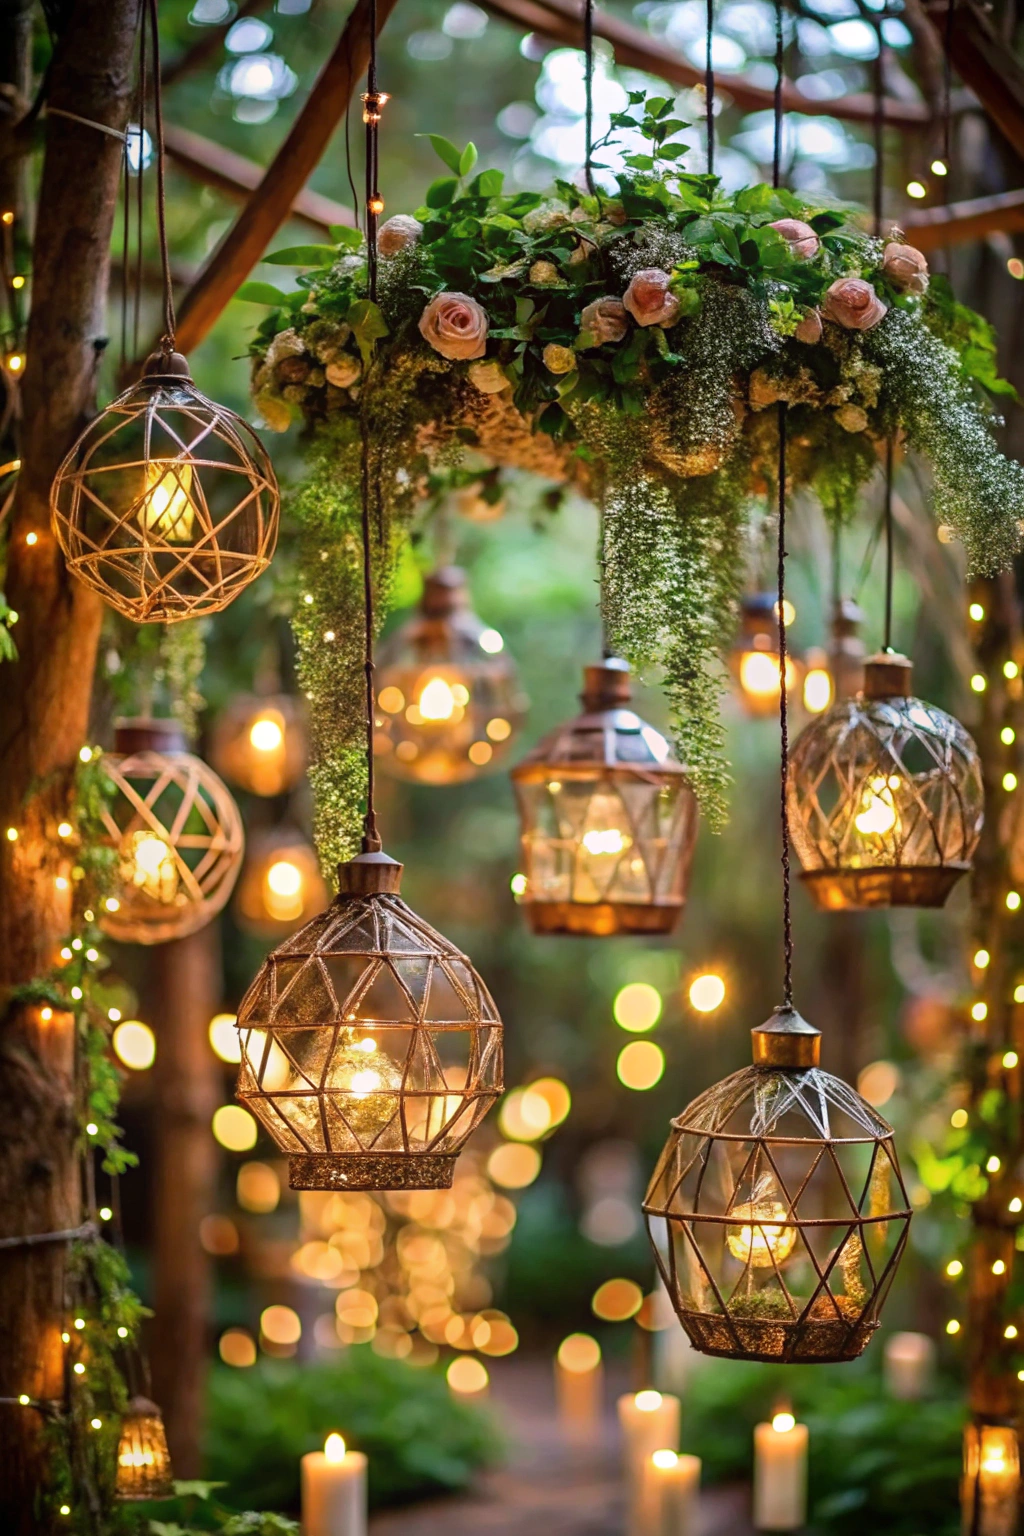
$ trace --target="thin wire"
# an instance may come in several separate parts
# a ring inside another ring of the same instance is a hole
[[[147,25],[148,7],[143,5],[140,26],[140,47],[137,140],[138,168],[136,178],[136,239],[133,320],[132,355],[138,358],[140,343],[142,291],[143,287],[143,232],[145,176],[144,135],[147,112]]]
[[[174,350],[175,317],[167,238],[166,222],[165,149],[164,143],[158,24],[158,0],[149,0],[152,34],[153,99],[157,177],[157,208],[159,240],[164,290],[164,313],[165,333],[161,340],[161,349],[166,355]]]
[[[875,158],[873,177],[873,214],[875,235],[882,234],[883,213],[884,163],[884,134],[885,118],[882,22],[879,18],[876,22],[877,50],[873,67],[873,134]]]
[[[793,988],[792,977],[793,943],[791,901],[790,845],[786,803],[789,755],[788,704],[786,681],[787,645],[785,617],[785,577],[787,404],[780,400],[778,410],[778,506],[777,617],[779,644],[780,716],[780,805],[783,888],[784,1008],[793,1007]]]
[[[943,105],[943,157],[948,175],[951,167],[952,141],[951,112],[951,52],[956,0],[947,0],[944,34]]]
[[[374,639],[375,629],[371,533],[371,503],[373,499],[370,434],[366,403],[369,391],[364,388],[360,420],[361,456],[361,525],[363,568],[365,703],[366,715],[367,794],[362,845],[364,852],[379,852],[382,845],[377,827],[375,807],[374,744],[375,689],[374,684]],[[366,129],[365,194],[368,294],[372,303],[377,300],[377,229],[379,212],[382,205],[378,189],[378,131],[384,98],[379,91],[377,77],[377,0],[369,0],[369,54],[363,116]],[[378,516],[380,511],[379,484],[377,488]]]
[[[594,0],[584,0],[584,15],[583,19],[585,66],[585,179],[588,192],[592,195],[596,195],[592,166],[593,142],[593,90],[594,68]]]
[[[714,0],[707,0],[706,13],[705,89],[707,149],[707,172],[709,176],[714,174],[715,145],[714,109],[715,89],[713,62],[714,20]]]
[[[354,179],[351,146],[351,106],[345,111],[345,149],[346,171],[348,182],[352,195],[355,226],[357,230],[361,228],[361,212],[359,198]]]
[[[781,179],[784,119],[783,100],[783,90],[785,66],[785,54],[782,0],[775,0],[775,63],[776,73],[773,108],[774,118],[773,171],[773,187],[779,188]]]
[[[893,489],[894,467],[894,444],[891,435],[887,441],[886,453],[884,517],[886,552],[884,639],[883,650],[887,653],[892,650],[893,573],[894,561],[893,536]]]
[[[369,0],[368,16],[369,34],[369,55],[363,117],[366,129],[365,169],[366,177],[366,203],[365,207],[369,298],[375,304],[377,297],[377,271],[378,263],[377,240],[378,217],[382,207],[378,189],[378,151],[380,115],[384,99],[378,89],[377,72],[377,0]]]

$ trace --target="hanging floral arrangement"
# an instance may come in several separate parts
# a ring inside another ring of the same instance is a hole
[[[680,170],[686,147],[671,100],[635,94],[610,131],[642,147],[625,155],[614,195],[559,180],[549,194],[505,190],[499,171],[476,171],[476,151],[430,136],[448,172],[430,186],[415,216],[393,216],[379,229],[379,306],[366,301],[366,261],[356,231],[338,230],[339,245],[297,247],[269,259],[303,269],[292,294],[249,283],[240,296],[274,306],[253,342],[255,400],[267,425],[283,429],[300,416],[313,428],[312,476],[299,495],[299,511],[311,533],[310,579],[339,583],[322,540],[357,518],[360,412],[370,431],[384,566],[427,474],[470,451],[575,484],[603,505],[603,605],[611,642],[636,665],[662,668],[681,755],[711,819],[719,814],[726,778],[719,713],[720,660],[742,574],[746,513],[774,481],[779,402],[788,405],[790,489],[811,489],[832,518],[849,516],[889,437],[928,463],[935,516],[963,540],[973,570],[1002,568],[1018,549],[1024,509],[1024,471],[997,450],[992,397],[1013,392],[996,374],[992,328],[964,306],[897,230],[884,239],[863,232],[851,207],[761,185],[726,194],[716,178]],[[332,745],[315,754],[321,792],[344,777],[337,747],[340,686],[315,639],[327,630],[299,601],[299,629],[314,706],[333,711]]]

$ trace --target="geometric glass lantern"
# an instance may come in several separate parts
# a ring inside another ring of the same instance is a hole
[[[268,830],[249,830],[246,855],[234,900],[234,912],[240,927],[259,937],[280,938],[321,911],[330,900],[314,849],[297,830],[285,826]]]
[[[738,684],[739,694],[747,712],[756,717],[774,715],[778,712],[780,671],[777,614],[778,602],[776,593],[761,593],[744,594],[740,604],[740,627],[729,656],[729,666]],[[801,685],[802,669],[791,648],[787,648],[786,679],[788,696],[796,696]],[[786,626],[792,623],[795,613],[788,601],[784,606]]]
[[[819,1068],[820,1034],[790,1008],[780,1008],[752,1034],[755,1063],[702,1094],[675,1120],[643,1205],[659,1269],[682,1326],[697,1350],[710,1355],[779,1362],[831,1362],[855,1359],[869,1343],[905,1245],[911,1213],[890,1127],[857,1092]]]
[[[376,672],[376,705],[374,748],[380,767],[392,776],[421,783],[446,784],[464,782],[495,766],[507,752],[522,717],[525,704],[514,666],[497,631],[485,626],[470,608],[464,573],[458,567],[442,567],[426,577],[419,611],[379,648]]]
[[[114,754],[105,754],[102,765],[117,791],[112,801],[103,805],[102,816],[111,845],[118,851],[118,882],[100,915],[101,927],[114,940],[131,943],[156,944],[179,938],[204,926],[223,908],[236,881],[245,845],[242,824],[235,801],[212,769],[185,749],[181,726],[172,719],[119,721],[116,729]]]
[[[115,1489],[117,1499],[124,1502],[165,1499],[175,1496],[173,1475],[162,1417],[158,1406],[147,1398],[136,1396],[131,1399],[122,1418],[117,1454]]]
[[[942,907],[955,883],[967,872],[982,829],[984,803],[980,763],[973,739],[952,716],[910,695],[912,668],[906,657],[888,652],[868,659],[864,668],[864,691],[859,699],[842,699],[803,731],[792,748],[787,783],[789,829],[803,868],[803,879],[818,907],[828,910],[899,906]]]
[[[667,741],[627,707],[631,698],[629,668],[623,660],[609,659],[585,669],[584,712],[546,737],[511,773],[520,812],[526,884],[522,899],[534,932],[602,936],[624,933],[668,933],[674,928],[684,906],[697,829],[697,805],[684,768],[672,756]]]
[[[140,381],[122,393],[88,425],[65,459],[50,489],[55,534],[71,571],[122,614],[135,622],[169,622],[219,612],[267,567],[276,545],[280,497],[271,463],[258,437],[241,417],[201,395],[190,378],[185,357],[175,352],[154,353],[146,362]]]
[[[236,1096],[257,1118],[289,1159],[291,1188],[406,1190],[450,1187],[459,1151],[502,1090],[502,1024],[492,999],[467,957],[404,904],[398,893],[402,866],[381,852],[366,852],[339,866],[339,894],[327,909],[271,952],[241,1003],[237,1018],[242,1054]]]
[[[216,718],[211,735],[209,756],[213,765],[224,778],[253,794],[268,797],[280,795],[295,787],[306,769],[307,753],[303,713],[300,703],[293,695],[275,694],[259,697],[247,695],[235,697]]]

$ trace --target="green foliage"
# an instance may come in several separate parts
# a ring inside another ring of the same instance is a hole
[[[340,1430],[348,1445],[369,1455],[370,1502],[376,1506],[464,1486],[477,1468],[494,1459],[500,1449],[496,1431],[483,1410],[454,1400],[441,1373],[378,1357],[368,1346],[353,1346],[332,1363],[294,1363],[265,1361],[246,1371],[215,1367],[210,1384],[207,1456],[208,1474],[226,1482],[225,1503],[255,1502],[277,1510],[297,1508],[299,1457],[307,1451],[321,1448],[327,1433]]]
[[[17,621],[18,616],[14,609],[10,608],[2,591],[0,591],[0,661],[7,660],[14,661],[17,657],[17,647],[10,633]]]

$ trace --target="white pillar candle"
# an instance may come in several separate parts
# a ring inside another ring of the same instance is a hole
[[[897,1332],[886,1340],[884,1352],[884,1379],[889,1395],[897,1400],[912,1401],[921,1399],[930,1391],[933,1379],[936,1349],[934,1341],[927,1335],[919,1332]]]
[[[311,1452],[301,1457],[302,1536],[367,1536],[367,1457],[361,1453],[347,1450],[340,1435],[332,1434],[326,1439],[324,1452]]]
[[[643,1492],[644,1530],[645,1536],[697,1536],[697,1529],[701,1460],[693,1455],[680,1455],[669,1449],[659,1449],[654,1452],[645,1465]]]
[[[587,1441],[600,1424],[603,1402],[603,1374],[600,1346],[594,1338],[585,1334],[574,1334],[567,1337],[560,1346],[555,1359],[555,1387],[560,1426],[567,1439],[574,1441]]]
[[[647,1536],[644,1485],[645,1466],[656,1450],[677,1449],[679,1438],[680,1399],[676,1395],[647,1390],[634,1394],[625,1394],[618,1399],[617,1408],[622,1432],[627,1493],[627,1529],[630,1536]]]
[[[806,1523],[808,1428],[794,1421],[792,1414],[778,1413],[771,1422],[755,1425],[754,1504],[754,1526],[761,1531],[797,1531]]]

